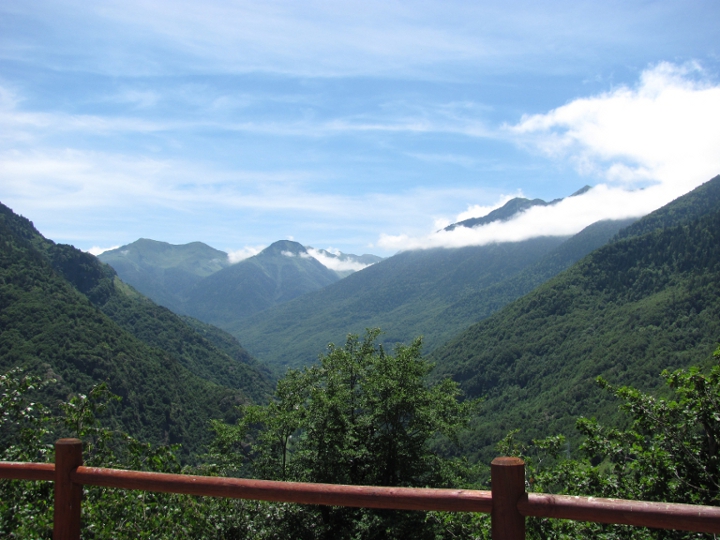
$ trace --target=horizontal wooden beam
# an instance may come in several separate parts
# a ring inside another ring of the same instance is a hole
[[[0,462],[0,478],[7,479],[27,480],[36,481],[54,481],[55,464],[50,463],[14,462]]]
[[[87,467],[81,466],[71,476],[73,482],[104,487],[196,495],[306,504],[426,511],[490,512],[492,507],[491,492],[471,490],[360,486],[301,483],[157,473]]]
[[[527,498],[518,502],[518,510],[525,516],[554,518],[612,524],[617,524],[665,529],[671,529],[710,533],[720,533],[720,507],[715,507],[673,503],[664,503],[600,498],[529,493]]]
[[[232,478],[166,474],[79,466],[69,475],[73,483],[115,488],[209,496],[324,505],[427,511],[454,511],[490,513],[492,509],[492,496],[491,491],[334,485],[268,481]],[[530,493],[518,501],[517,508],[524,517],[540,517],[711,533],[720,534],[720,507],[543,494]],[[0,462],[0,478],[21,480],[54,481],[55,465],[51,463]]]

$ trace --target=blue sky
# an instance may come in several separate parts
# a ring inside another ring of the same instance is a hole
[[[720,173],[720,3],[713,1],[535,2],[375,1],[208,1],[0,2],[0,201],[29,218],[49,238],[88,250],[122,245],[143,237],[179,244],[199,240],[242,257],[284,237],[320,248],[385,255],[404,249],[464,245],[525,238],[537,234],[572,234],[596,219],[642,215]],[[449,234],[435,233],[443,225],[488,211],[515,195],[549,200],[567,196],[588,183],[596,189],[549,212],[537,209],[506,225]]]

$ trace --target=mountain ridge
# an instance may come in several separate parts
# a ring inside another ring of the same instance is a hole
[[[569,239],[561,237],[542,237],[527,241],[450,249],[421,250],[402,252],[329,286],[282,305],[276,306],[225,327],[255,355],[279,369],[312,363],[329,342],[342,342],[348,333],[361,333],[366,326],[383,328],[385,344],[408,342],[418,335],[425,335],[426,351],[432,349],[473,323],[481,310],[458,307],[464,298],[510,279],[543,259]],[[561,263],[546,266],[549,273],[560,271],[585,254],[610,239],[625,222],[610,227],[604,233],[578,241],[585,244],[585,249],[563,258]],[[529,290],[527,285],[521,285],[500,295],[495,309]],[[442,320],[455,307],[454,317]],[[530,281],[530,289],[538,283]]]

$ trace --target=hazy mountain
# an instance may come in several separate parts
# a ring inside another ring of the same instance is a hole
[[[707,362],[720,336],[720,176],[621,231],[617,238],[527,295],[462,333],[432,355],[438,376],[453,376],[469,397],[487,397],[470,443],[485,459],[493,454],[495,443],[512,429],[520,429],[524,439],[562,433],[572,436],[575,419],[581,415],[606,419],[616,413],[616,404],[594,382],[599,374],[614,384],[630,384],[647,390],[661,386],[660,371]]]
[[[184,307],[185,312],[201,320],[226,328],[239,320],[278,304],[284,303],[309,292],[320,289],[339,280],[339,276],[310,255],[305,247],[296,242],[284,240],[276,242],[258,254],[221,270],[205,278],[188,291]]]
[[[183,245],[175,245],[148,239],[140,239],[132,243],[100,254],[97,258],[113,267],[122,280],[159,304],[169,308],[178,313],[184,313],[183,299],[186,292],[204,278],[230,265],[226,253],[199,242],[195,242]]]
[[[124,399],[113,408],[110,421],[137,436],[154,442],[182,442],[186,451],[191,451],[207,440],[209,418],[232,418],[237,415],[236,405],[266,398],[271,390],[271,382],[265,370],[231,337],[218,330],[207,331],[199,322],[194,328],[166,309],[158,306],[118,279],[113,270],[93,256],[67,245],[57,244],[42,237],[29,221],[0,204],[0,372],[20,365],[30,372],[56,378],[59,382],[47,390],[57,398],[65,398],[69,392],[87,392],[93,384],[105,381]]]
[[[242,317],[337,280],[381,260],[378,256],[366,254],[360,256],[302,246],[296,242],[282,241],[274,244],[256,256],[240,262],[237,268],[229,262],[228,254],[200,242],[178,245],[146,239],[140,239],[135,242],[100,254],[99,259],[113,267],[123,281],[158,303],[180,314],[195,314],[204,320],[220,322],[236,316]],[[212,314],[214,302],[204,300],[203,295],[221,299],[218,305],[218,314]],[[277,260],[282,251],[302,258],[291,264],[287,257]],[[224,269],[228,271],[201,285],[206,278]],[[315,262],[309,262],[310,257],[321,263],[327,270],[320,269]],[[291,266],[299,270],[293,279]],[[225,299],[225,292],[216,288],[225,288],[230,296]],[[286,271],[277,271],[282,266]]]
[[[383,328],[385,343],[408,342],[418,335],[425,335],[425,351],[432,350],[465,328],[522,295],[609,240],[626,222],[607,222],[594,225],[572,238],[546,237],[519,242],[460,248],[408,251],[383,260],[332,285],[226,326],[254,354],[280,370],[313,362],[329,342],[343,342],[347,333],[362,333],[367,326]]]

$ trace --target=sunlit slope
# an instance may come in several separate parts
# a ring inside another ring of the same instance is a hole
[[[520,429],[523,438],[541,437],[561,432],[572,435],[575,418],[581,415],[608,417],[616,408],[594,382],[599,374],[616,384],[631,384],[646,389],[661,386],[660,371],[707,361],[720,336],[720,176],[701,187],[625,229],[615,241],[595,251],[568,270],[463,333],[431,355],[437,366],[435,376],[450,376],[459,382],[469,397],[487,397],[469,445],[485,458],[493,454],[493,445],[511,429]]]
[[[132,243],[100,254],[98,258],[113,268],[124,282],[129,284],[153,301],[178,313],[184,313],[184,302],[187,291],[204,278],[230,265],[227,254],[200,242],[195,242],[182,245],[175,245],[148,239],[140,239]]]

